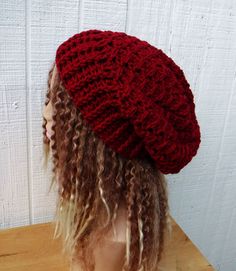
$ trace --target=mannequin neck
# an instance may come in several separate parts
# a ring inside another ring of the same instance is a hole
[[[122,270],[123,263],[125,254],[126,242],[126,208],[125,203],[121,202],[118,208],[116,218],[114,222],[114,225],[116,236],[112,227],[109,232],[108,232],[102,244],[98,245],[94,244],[95,269],[94,271],[118,271]],[[81,267],[78,263],[74,263],[72,267],[72,271],[83,271]]]

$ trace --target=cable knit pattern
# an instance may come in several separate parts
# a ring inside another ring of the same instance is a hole
[[[110,147],[125,157],[130,159],[149,155],[154,159],[158,168],[163,174],[176,173],[189,163],[196,154],[200,144],[200,128],[195,113],[195,107],[193,94],[182,70],[177,64],[161,50],[144,41],[123,32],[116,32],[105,30],[90,29],[76,34],[61,44],[56,51],[56,63],[60,78],[75,104],[79,108],[84,119],[91,127],[96,135],[100,138]]]

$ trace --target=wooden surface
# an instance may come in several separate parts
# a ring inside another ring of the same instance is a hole
[[[20,227],[0,231],[0,271],[59,271],[69,271],[69,265],[68,261],[62,253],[61,243],[60,239],[53,240],[54,226],[52,223],[46,223],[44,224],[38,224],[30,226]],[[172,218],[172,238],[167,241],[163,259],[160,264],[160,271],[210,271],[214,270],[212,267],[175,222]]]

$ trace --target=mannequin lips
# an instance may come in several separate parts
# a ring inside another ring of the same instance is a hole
[[[49,130],[46,130],[46,134],[49,139],[50,139],[51,135],[48,131]]]

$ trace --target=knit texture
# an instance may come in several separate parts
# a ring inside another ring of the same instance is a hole
[[[60,78],[76,106],[80,109],[82,116],[98,137],[108,146],[126,158],[141,158],[148,155],[154,160],[159,170],[164,174],[177,173],[192,160],[196,154],[200,144],[200,128],[195,113],[195,107],[193,94],[182,70],[177,64],[161,50],[138,38],[122,32],[115,32],[108,30],[91,29],[77,33],[61,44],[56,50],[56,64]]]

